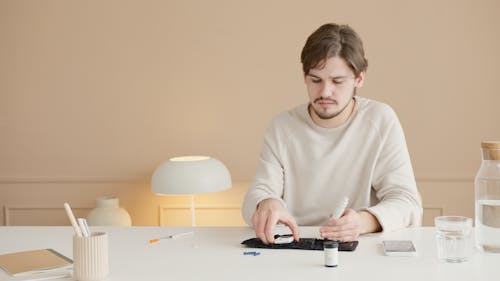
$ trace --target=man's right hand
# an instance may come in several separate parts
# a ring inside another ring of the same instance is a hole
[[[259,203],[257,209],[252,217],[252,224],[256,233],[256,236],[262,240],[264,244],[274,243],[274,228],[276,224],[281,223],[287,226],[291,231],[295,241],[299,241],[299,232],[297,224],[294,218],[283,205],[279,200],[271,198],[263,200]]]

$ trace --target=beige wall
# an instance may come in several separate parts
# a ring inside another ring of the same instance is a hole
[[[473,215],[473,177],[480,163],[479,144],[482,139],[500,139],[498,106],[500,99],[497,88],[500,42],[500,2],[494,0],[468,1],[445,0],[401,1],[147,1],[26,1],[0,0],[0,204],[4,207],[0,215],[10,214],[23,223],[23,208],[44,207],[24,216],[41,221],[49,214],[45,211],[66,201],[81,206],[82,215],[92,207],[94,197],[107,194],[117,194],[137,225],[154,225],[160,222],[161,206],[183,203],[185,198],[160,198],[149,193],[149,178],[156,166],[169,157],[190,154],[206,154],[218,158],[227,165],[238,188],[225,195],[202,195],[207,206],[237,207],[255,171],[264,128],[276,113],[307,101],[300,70],[299,54],[306,38],[315,28],[326,22],[349,23],[363,36],[369,65],[367,80],[359,95],[387,102],[394,107],[402,122],[429,220],[432,214],[449,213]]]

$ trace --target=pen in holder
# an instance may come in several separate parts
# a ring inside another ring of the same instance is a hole
[[[105,279],[109,274],[108,240],[108,235],[103,232],[93,232],[90,236],[86,237],[74,235],[73,238],[73,279],[80,281],[96,281]]]

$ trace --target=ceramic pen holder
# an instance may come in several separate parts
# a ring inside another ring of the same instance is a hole
[[[87,237],[77,236],[73,236],[73,279],[80,281],[97,281],[105,279],[109,274],[108,236],[105,232],[96,232]]]

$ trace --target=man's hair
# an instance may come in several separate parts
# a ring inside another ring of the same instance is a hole
[[[318,68],[322,68],[327,60],[332,57],[339,57],[345,60],[345,61],[357,77],[368,68],[368,62],[364,55],[363,43],[360,37],[352,28],[347,25],[341,25],[330,23],[321,26],[309,36],[302,50],[301,57],[301,61],[304,74],[307,75],[311,69]]]

